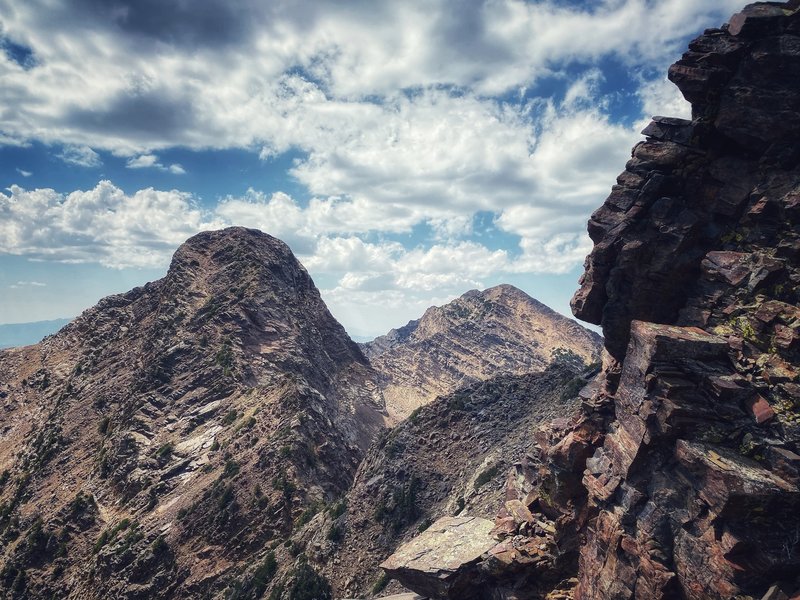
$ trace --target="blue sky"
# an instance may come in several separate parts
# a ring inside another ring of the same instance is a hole
[[[584,226],[591,212],[602,203],[650,115],[688,116],[688,107],[665,78],[666,68],[704,28],[721,25],[740,5],[729,0],[608,0],[597,2],[452,1],[267,3],[252,1],[61,0],[0,1],[0,324],[74,316],[103,297],[162,276],[177,245],[197,231],[234,224],[260,228],[286,241],[314,277],[332,311],[355,337],[376,336],[467,290],[509,281],[565,314],[590,245]]]

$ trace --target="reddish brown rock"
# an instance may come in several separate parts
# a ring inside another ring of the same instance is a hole
[[[576,316],[602,325],[610,358],[604,366],[605,388],[584,404],[587,421],[600,424],[594,452],[586,461],[582,487],[567,501],[557,495],[551,510],[568,516],[566,508],[586,502],[585,522],[574,531],[581,537],[577,599],[662,598],[715,599],[765,596],[782,577],[791,591],[800,587],[800,512],[798,451],[800,447],[800,355],[796,342],[800,320],[800,218],[796,193],[800,183],[800,4],[752,4],[733,17],[729,27],[705,31],[668,73],[692,105],[692,122],[657,118],[644,130],[647,140],[638,145],[604,205],[593,214],[587,228],[595,245],[572,305]],[[613,402],[613,421],[606,424],[593,410]]]
[[[775,412],[766,400],[761,395],[757,395],[746,402],[749,410],[752,414],[757,423],[761,424],[770,420],[775,416]]]

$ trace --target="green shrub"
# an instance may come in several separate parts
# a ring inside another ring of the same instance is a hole
[[[327,534],[327,539],[331,541],[336,544],[342,541],[344,537],[344,530],[341,526],[334,522],[330,527]]]
[[[425,518],[419,525],[417,529],[418,532],[421,533],[423,532],[431,526],[433,522],[431,518]]]
[[[317,500],[313,500],[307,507],[304,511],[297,519],[294,525],[299,528],[308,523],[322,508],[322,503]]]
[[[377,594],[384,590],[387,586],[391,579],[386,572],[382,572],[371,588],[372,594]]]
[[[566,384],[560,396],[561,401],[564,402],[571,400],[577,397],[580,391],[587,383],[587,381],[580,377],[575,377]]]
[[[484,485],[490,481],[499,473],[500,469],[499,465],[495,464],[485,470],[479,474],[474,483],[474,489],[477,490]]]
[[[161,460],[168,459],[171,455],[174,449],[174,445],[171,441],[166,443],[159,447],[155,453],[156,458]]]
[[[268,585],[274,577],[277,571],[277,563],[275,555],[273,551],[269,551],[265,558],[256,569],[252,577],[250,585],[252,589],[255,598],[261,598]]]
[[[347,508],[347,499],[342,499],[334,504],[330,505],[328,509],[328,513],[332,516],[332,518],[336,519],[345,513]]]
[[[319,574],[305,561],[301,561],[300,565],[295,572],[294,577],[294,581],[289,592],[289,600],[332,600],[333,596],[331,587],[327,580]]]
[[[376,507],[375,516],[376,520],[390,526],[395,533],[399,532],[403,526],[411,523],[419,517],[420,511],[417,505],[417,491],[419,487],[419,478],[413,477],[406,485],[395,486],[391,493],[392,501],[388,503],[385,498],[381,499]]]
[[[236,461],[232,459],[228,459],[225,464],[222,474],[220,475],[220,479],[229,478],[234,476],[238,474],[240,470],[240,466]]]

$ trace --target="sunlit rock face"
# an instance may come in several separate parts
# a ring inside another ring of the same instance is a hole
[[[472,290],[442,307],[430,307],[421,318],[374,340],[362,346],[372,365],[381,375],[381,386],[391,418],[396,422],[406,417],[415,409],[444,394],[450,393],[461,387],[502,374],[523,374],[542,371],[552,363],[565,362],[579,368],[599,360],[602,341],[600,336],[558,313],[511,285],[501,285],[481,291]]]

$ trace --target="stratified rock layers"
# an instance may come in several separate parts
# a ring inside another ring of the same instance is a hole
[[[670,76],[693,106],[693,121],[655,117],[604,205],[593,214],[588,229],[595,244],[572,306],[577,317],[602,325],[608,354],[604,367],[604,382],[573,429],[606,432],[585,464],[582,489],[561,500],[562,527],[582,533],[577,597],[589,599],[760,598],[771,588],[793,594],[800,586],[800,455],[800,387],[798,383],[800,308],[800,58],[800,14],[796,3],[752,4],[733,17],[728,27],[706,31],[670,70]],[[583,465],[553,478],[569,481]]]
[[[600,336],[552,310],[515,287],[505,284],[481,291],[472,290],[442,307],[430,307],[421,318],[363,345],[363,349],[371,364],[381,375],[380,383],[390,417],[396,422],[405,418],[415,409],[457,389],[504,374],[520,375],[544,370],[552,363],[566,363],[578,368],[598,360],[601,348]]]

